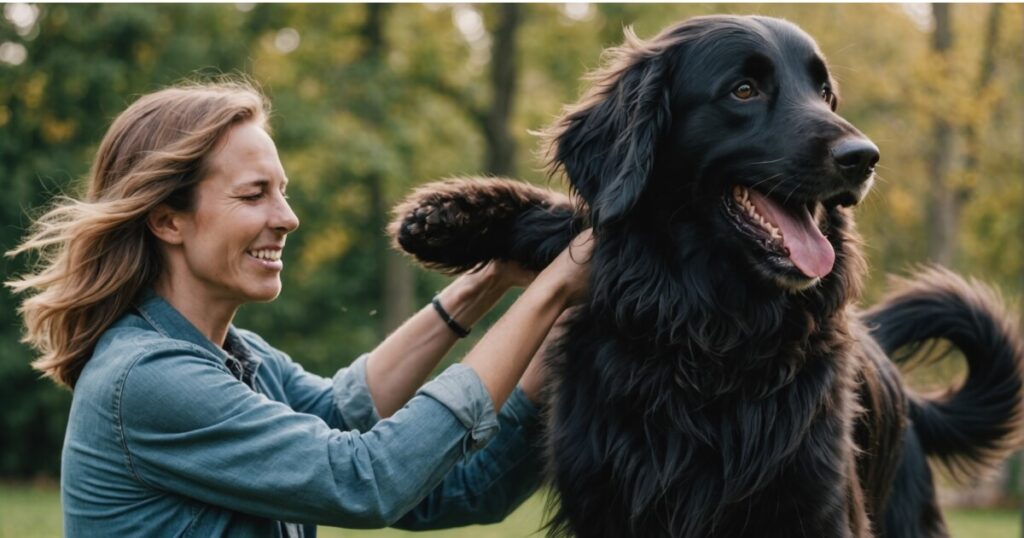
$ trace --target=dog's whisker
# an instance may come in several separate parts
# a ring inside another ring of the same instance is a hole
[[[795,189],[790,189],[790,192],[784,197],[783,204],[784,206],[788,204],[790,198],[791,198],[795,191]]]
[[[757,166],[769,164],[772,164],[783,161],[784,159],[785,158],[781,157],[780,158],[757,162],[750,163],[747,165],[752,166]]]
[[[765,195],[770,198],[775,189],[781,186],[786,182],[790,180],[796,176],[791,175],[784,178],[779,179],[775,184]]]
[[[751,185],[750,188],[753,189],[766,182],[777,178],[784,173],[780,172],[768,177],[760,180]]]

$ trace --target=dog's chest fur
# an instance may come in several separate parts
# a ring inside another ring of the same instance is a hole
[[[561,491],[588,490],[588,496],[562,496],[562,509],[578,536],[845,536],[849,517],[837,513],[847,510],[846,478],[852,473],[851,424],[856,409],[854,393],[840,355],[813,357],[787,386],[755,400],[738,393],[707,399],[686,382],[691,373],[679,372],[673,352],[616,340],[594,338],[582,323],[568,334],[554,403],[551,446],[554,476]],[[602,528],[587,527],[594,511],[613,512],[618,517],[601,517]],[[622,529],[606,529],[608,521],[621,521]]]
[[[555,524],[580,536],[692,537],[719,536],[856,536],[866,529],[863,513],[849,514],[855,481],[852,425],[858,412],[846,317],[843,309],[813,314],[796,301],[788,303],[777,323],[744,341],[714,324],[735,322],[713,311],[692,310],[670,330],[630,323],[646,316],[638,309],[627,315],[610,303],[606,309],[598,304],[580,312],[563,341],[555,368],[558,385],[554,391],[550,444],[552,472],[562,496]],[[663,266],[634,281],[643,286],[667,277]],[[778,306],[750,304],[752,317],[766,317],[758,309]],[[708,349],[717,336],[729,349]],[[605,272],[614,272],[614,264],[599,264]],[[621,275],[597,275],[612,280],[621,280]],[[655,315],[651,325],[667,323]],[[621,287],[614,296],[631,295]],[[588,495],[566,495],[584,489]],[[841,294],[839,283],[833,283],[834,291]],[[622,526],[609,530],[609,521]]]

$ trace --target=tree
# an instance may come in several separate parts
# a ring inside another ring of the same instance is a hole
[[[373,215],[371,219],[372,229],[378,231],[378,263],[383,269],[384,277],[381,282],[382,307],[383,311],[381,337],[397,327],[413,313],[413,275],[409,263],[399,254],[388,248],[383,232],[389,219],[392,200],[385,195],[385,178],[378,174],[372,174],[367,178]],[[366,19],[361,31],[364,48],[362,59],[370,73],[370,80],[381,79],[381,70],[385,69],[384,25],[387,8],[386,4],[368,4]],[[361,104],[353,103],[363,119],[368,123],[386,124],[388,112],[379,100]]]
[[[519,53],[517,45],[517,35],[520,24],[522,6],[518,4],[500,4],[495,8],[498,12],[490,70],[490,79],[492,98],[491,105],[483,116],[482,125],[487,143],[487,155],[484,169],[487,173],[500,176],[511,176],[515,174],[515,138],[511,135],[509,126],[515,100]]]
[[[933,142],[929,156],[930,196],[928,207],[928,231],[929,259],[947,267],[952,265],[955,248],[958,210],[961,203],[956,192],[948,185],[954,158],[954,129],[949,120],[941,115],[934,116]],[[953,31],[950,12],[952,7],[947,4],[932,4],[935,27],[933,34],[932,47],[936,57],[938,68],[947,79],[951,77],[949,52],[953,44]]]

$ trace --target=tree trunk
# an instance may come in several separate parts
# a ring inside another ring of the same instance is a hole
[[[373,234],[377,265],[381,276],[379,293],[381,309],[377,332],[381,338],[396,328],[413,313],[413,286],[414,275],[409,263],[398,253],[391,249],[385,234],[385,230],[392,202],[385,196],[387,178],[379,174],[372,174],[366,178],[370,197],[371,214],[370,219]],[[365,48],[362,59],[370,67],[369,71],[375,74],[383,72],[385,59],[384,20],[388,6],[384,4],[368,4],[366,18],[361,31]],[[385,123],[388,111],[364,102],[359,113],[368,123],[379,124]]]
[[[379,336],[382,338],[395,329],[414,313],[414,273],[408,261],[400,254],[392,249],[384,235],[391,204],[384,194],[384,178],[378,175],[368,177],[368,182],[371,207],[375,208],[371,217],[374,233],[377,267],[383,268],[380,283],[381,313],[378,326]]]
[[[966,123],[963,130],[964,150],[963,174],[968,181],[956,191],[955,202],[960,208],[972,195],[973,186],[977,184],[977,179],[981,148],[981,136],[980,129],[988,123],[989,114],[986,109],[976,122],[972,121]],[[976,85],[976,95],[981,96],[987,94],[995,69],[995,56],[996,46],[999,40],[1000,20],[1002,8],[1001,4],[992,4],[989,10],[985,31],[985,41],[982,52],[979,73]]]
[[[931,261],[946,266],[952,265],[956,249],[956,232],[958,221],[957,215],[958,209],[954,192],[949,186],[950,174],[953,162],[954,138],[954,131],[951,123],[938,112],[934,119],[932,148],[930,153],[928,166],[930,178],[930,202],[928,208],[928,253]],[[947,72],[945,79],[949,77],[948,57],[953,41],[953,32],[951,24],[950,8],[949,4],[932,4],[935,26],[932,43],[932,48],[940,60],[940,68]]]
[[[487,144],[485,171],[490,174],[508,176],[514,175],[516,145],[509,126],[513,109],[518,71],[517,66],[518,51],[516,41],[521,19],[521,6],[517,4],[501,4],[496,6],[499,16],[493,43],[490,68],[490,78],[493,99],[485,118],[483,128]]]

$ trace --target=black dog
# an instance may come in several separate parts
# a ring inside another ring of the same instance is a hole
[[[577,313],[553,361],[557,381],[551,389],[550,462],[559,502],[550,531],[589,537],[921,537],[946,535],[926,459],[929,455],[968,473],[992,464],[1016,446],[1020,434],[1023,349],[1012,323],[990,291],[937,268],[902,283],[881,305],[865,314],[854,309],[865,267],[848,207],[862,200],[871,182],[878,148],[837,114],[837,88],[813,40],[793,24],[771,18],[716,16],[689,20],[671,27],[647,43],[630,36],[595,76],[595,86],[550,130],[554,170],[562,169],[583,203],[576,208],[566,196],[507,180],[458,181],[427,185],[399,207],[391,231],[400,246],[430,267],[458,273],[495,258],[516,260],[529,267],[543,268],[583,226],[595,229],[590,302]],[[970,373],[960,390],[930,400],[905,389],[889,354],[939,337],[949,340],[965,355]]]

